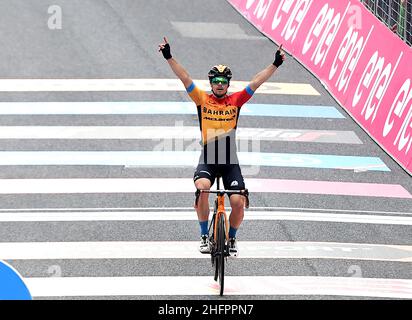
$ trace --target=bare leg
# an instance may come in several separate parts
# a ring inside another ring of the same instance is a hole
[[[209,206],[209,194],[207,193],[201,193],[199,197],[199,199],[197,207],[195,206],[199,221],[206,221],[208,220],[210,211]],[[195,181],[195,185],[197,189],[208,190],[210,190],[211,185],[211,181],[205,178],[201,178]]]
[[[244,216],[244,196],[235,194],[230,197],[230,202],[232,209],[229,220],[230,222],[230,226],[236,229],[238,229],[240,226],[243,220]]]

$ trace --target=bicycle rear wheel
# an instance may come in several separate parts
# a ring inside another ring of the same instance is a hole
[[[225,253],[225,246],[226,248],[225,241],[225,221],[224,216],[222,213],[219,218],[218,224],[217,247],[217,257],[216,255],[217,261],[217,268],[220,287],[220,296],[222,296],[224,291],[224,275]]]

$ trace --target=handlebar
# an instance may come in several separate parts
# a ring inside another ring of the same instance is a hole
[[[196,207],[197,206],[200,194],[203,193],[209,193],[222,195],[226,194],[230,195],[231,194],[237,194],[245,196],[246,200],[245,208],[249,208],[249,193],[248,189],[240,190],[207,190],[197,189],[195,193],[196,198],[195,203]]]

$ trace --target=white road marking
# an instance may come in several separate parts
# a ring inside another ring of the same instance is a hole
[[[198,116],[194,102],[184,101],[150,101],[94,102],[66,102],[0,102],[0,115],[87,115],[168,115],[173,114]],[[334,119],[345,119],[345,116],[342,114],[333,106],[302,105],[262,104],[247,103],[242,108],[242,116],[277,117],[321,118]]]
[[[78,242],[0,242],[0,260],[55,259],[185,259],[210,259],[210,255],[198,253],[198,241],[96,241]],[[292,258],[297,259],[309,258],[318,259],[349,259],[383,261],[412,262],[412,246],[400,245],[367,244],[351,243],[321,242],[292,241],[239,241],[239,246],[241,253],[237,258],[242,259],[256,259],[260,258],[267,259]]]
[[[20,222],[71,221],[147,221],[194,220],[198,220],[193,208],[193,211],[186,212],[178,211],[137,211],[133,212],[117,211],[101,211],[89,212],[81,211],[59,212],[35,211],[37,212],[0,212],[0,222]],[[269,220],[292,221],[320,221],[350,223],[373,224],[408,225],[412,225],[412,217],[408,217],[373,215],[349,214],[321,213],[281,211],[252,211],[246,210],[244,220]]]
[[[0,92],[63,92],[68,91],[72,92],[81,91],[88,91],[92,92],[103,91],[107,92],[120,91],[186,91],[180,80],[176,79],[0,79]],[[266,82],[255,93],[268,94],[305,95],[311,95],[318,96],[321,94],[309,84],[303,83],[282,83]],[[250,83],[247,81],[232,81],[229,89],[230,93],[242,90]],[[208,80],[193,80],[197,85],[204,90],[210,90],[210,84]]]
[[[182,140],[163,140],[154,147],[155,151],[0,151],[0,165],[16,166],[21,165],[99,165],[136,167],[194,167],[198,163],[201,151],[191,151],[199,148],[199,141],[195,142],[195,148],[190,145],[186,148],[193,149],[186,151]],[[259,140],[253,140],[250,147],[248,141],[239,144],[237,153],[240,166],[252,166],[251,170],[257,175],[260,167],[268,166],[318,168],[344,169],[349,170],[361,166],[374,171],[391,171],[380,158],[376,157],[329,155],[317,154],[301,154],[260,152],[260,144]],[[341,168],[344,163],[346,168]],[[170,149],[178,149],[171,152]]]
[[[264,210],[262,211],[269,210],[281,210],[279,211],[286,210],[290,210],[294,211],[298,210],[316,212],[314,211],[327,212],[338,212],[355,213],[378,214],[383,214],[408,215],[412,215],[412,212],[406,212],[390,211],[368,210],[346,209],[323,208],[307,208],[285,207],[261,207],[255,206],[257,207],[250,207],[250,209],[257,210]],[[183,210],[183,207],[179,209]]]
[[[242,28],[237,24],[233,23],[211,22],[192,22],[170,21],[173,27],[184,37],[196,38],[217,39],[244,40],[267,40],[267,38],[263,36],[253,36],[246,34]]]
[[[190,126],[0,126],[0,139],[147,139],[151,140],[160,139],[189,139],[198,141],[200,138],[200,132],[198,127]],[[353,131],[336,131],[314,130],[281,129],[261,128],[239,128],[236,135],[238,139],[243,140],[278,141],[298,141],[315,142],[346,143],[363,144]],[[198,151],[201,147],[198,143]]]
[[[105,296],[133,296],[148,295],[152,296],[161,295],[165,296],[172,295],[218,295],[219,287],[212,276],[176,276],[160,276],[156,277],[147,276],[141,277],[71,277],[23,278],[33,297]],[[289,277],[263,276],[225,276],[225,296],[238,295],[315,295],[369,297],[390,298],[399,298],[412,299],[412,280],[406,279],[388,279],[345,277],[309,277],[305,276]]]
[[[104,193],[194,193],[193,179],[177,178],[109,178],[87,179],[77,178],[75,179],[0,179],[0,194],[60,194],[71,193],[76,194],[93,193],[97,194]],[[247,179],[247,185],[250,192],[281,193],[326,194],[381,197],[393,197],[411,199],[412,195],[400,185],[359,183],[316,181],[273,179]]]
[[[15,212],[19,213],[32,212],[71,212],[75,211],[88,212],[98,212],[102,211],[107,212],[111,212],[115,211],[122,212],[129,212],[136,211],[140,212],[145,211],[159,211],[163,212],[184,211],[188,211],[192,212],[193,207],[113,207],[97,208],[99,207],[89,208],[85,207],[79,208],[68,208],[62,207],[56,208],[50,207],[48,208],[0,208],[0,213],[11,213]],[[301,210],[306,212],[309,211],[317,214],[317,211],[331,213],[335,212],[375,214],[384,215],[412,215],[412,212],[408,212],[386,211],[346,209],[322,208],[309,208],[287,207],[265,207],[251,206],[248,210],[254,211],[258,211],[262,213],[269,211],[274,211],[279,212],[283,211],[288,212]],[[230,206],[225,206],[226,210],[230,210]],[[213,210],[212,206],[209,210]]]
[[[213,22],[197,22],[175,21],[169,21],[172,25],[183,37],[194,38],[217,39],[244,40],[267,40],[267,38],[262,36],[251,36],[246,33],[239,25],[235,23]]]

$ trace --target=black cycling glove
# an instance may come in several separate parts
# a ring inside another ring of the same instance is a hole
[[[275,55],[275,59],[273,63],[274,66],[279,67],[283,62],[283,60],[280,50],[277,50]]]
[[[161,49],[161,51],[163,55],[166,60],[171,59],[172,57],[170,50],[170,45],[167,43],[165,44],[163,49]]]

